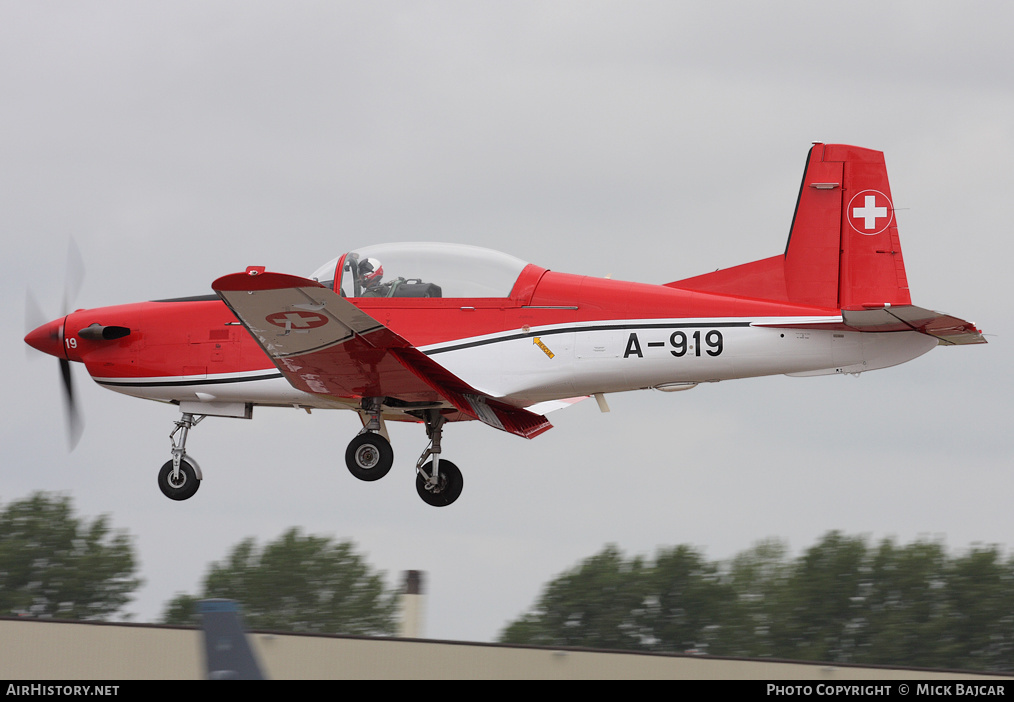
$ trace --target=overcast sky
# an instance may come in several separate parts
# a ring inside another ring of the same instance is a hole
[[[659,546],[694,543],[712,559],[726,559],[766,537],[783,538],[796,553],[830,529],[900,539],[939,538],[955,551],[977,542],[1011,545],[1013,477],[1011,440],[1011,212],[1014,153],[1014,5],[1004,2],[713,3],[709,2],[185,2],[0,1],[0,207],[4,403],[2,503],[42,490],[68,493],[82,516],[104,514],[134,536],[145,585],[132,607],[136,621],[154,621],[175,592],[196,592],[207,567],[243,538],[274,539],[289,526],[352,541],[392,582],[407,568],[428,572],[427,636],[486,642],[534,602],[543,583],[609,544],[650,557]],[[450,241],[496,248],[554,270],[662,283],[783,252],[807,149],[816,140],[876,148],[886,155],[913,301],[978,323],[990,345],[938,349],[904,366],[854,377],[766,378],[714,384],[676,395],[649,391],[609,396],[609,415],[588,401],[550,416],[557,428],[529,442],[471,422],[447,428],[443,454],[463,469],[465,492],[452,508],[429,508],[416,496],[412,466],[427,441],[420,426],[394,426],[395,469],[379,483],[357,482],[344,467],[344,448],[360,426],[354,413],[258,409],[252,421],[211,418],[193,431],[187,447],[205,470],[201,491],[187,503],[170,502],[156,487],[157,470],[168,457],[176,408],[107,392],[74,367],[86,428],[77,450],[67,453],[57,362],[24,353],[24,297],[29,286],[50,318],[60,315],[68,240],[75,238],[88,271],[74,306],[92,307],[209,292],[213,279],[255,265],[305,276],[344,250],[389,241]]]

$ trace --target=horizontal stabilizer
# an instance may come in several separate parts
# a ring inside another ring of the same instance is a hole
[[[937,338],[942,345],[982,344],[987,342],[974,324],[949,315],[911,305],[901,305],[858,310],[843,310],[844,323],[846,327],[859,331],[870,332],[903,331],[914,330]]]
[[[830,322],[822,320],[769,324],[755,324],[759,326],[782,328],[842,330],[876,333],[916,331],[938,339],[940,345],[958,345],[987,343],[981,332],[971,323],[949,315],[911,305],[896,305],[853,310],[842,310],[842,322]]]

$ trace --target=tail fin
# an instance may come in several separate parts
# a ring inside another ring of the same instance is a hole
[[[668,284],[673,287],[786,301],[834,309],[860,309],[871,306],[906,305],[911,302],[885,163],[882,152],[845,145],[827,145],[816,143],[810,149],[784,255]]]
[[[202,616],[202,627],[204,631],[205,659],[208,679],[217,679],[262,680],[264,676],[247,638],[241,622],[238,605],[235,601],[222,599],[208,599],[199,601],[199,610]]]
[[[785,254],[785,277],[788,297],[793,301],[843,309],[860,309],[864,307],[911,304],[886,166],[881,152],[851,146],[815,144],[811,149]]]

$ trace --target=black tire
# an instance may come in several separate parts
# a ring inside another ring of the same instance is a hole
[[[429,505],[439,507],[450,505],[457,500],[463,490],[463,476],[455,464],[447,460],[441,459],[439,466],[439,484],[431,490],[427,486],[427,480],[421,473],[417,473],[416,485],[419,496]],[[432,472],[433,466],[432,461],[426,463],[422,468],[422,472],[429,476]]]
[[[374,481],[384,477],[390,470],[394,461],[393,450],[389,442],[380,434],[370,432],[356,436],[348,446],[345,456],[347,466],[352,475],[363,481]]]
[[[178,501],[186,500],[193,496],[198,490],[201,482],[198,478],[195,469],[185,458],[180,461],[180,473],[176,482],[172,480],[173,463],[171,459],[163,465],[158,476],[158,483],[163,494],[171,499]]]

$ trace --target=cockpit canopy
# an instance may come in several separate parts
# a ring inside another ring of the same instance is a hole
[[[375,245],[355,250],[331,260],[312,275],[313,279],[334,289],[345,297],[401,297],[507,298],[527,263],[504,253],[467,245],[417,242]]]

